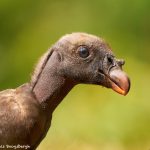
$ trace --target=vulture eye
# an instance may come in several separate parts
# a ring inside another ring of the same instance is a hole
[[[83,47],[83,46],[79,48],[78,53],[79,51],[79,56],[83,58],[85,58],[89,56],[89,49],[85,47]]]

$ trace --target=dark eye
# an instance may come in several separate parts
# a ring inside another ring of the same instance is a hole
[[[79,49],[79,53],[80,57],[85,58],[89,56],[89,49],[85,47],[80,47]]]

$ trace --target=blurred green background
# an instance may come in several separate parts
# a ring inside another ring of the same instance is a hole
[[[118,58],[124,58],[126,61],[125,70],[130,76],[132,83],[131,92],[125,97],[119,95],[110,90],[98,86],[86,85],[79,85],[74,88],[57,108],[53,115],[52,125],[46,137],[40,145],[38,150],[150,150],[150,61],[150,50],[149,46],[150,40],[150,0],[91,0],[21,0],[1,0],[0,3],[0,89],[10,88],[14,88],[30,80],[30,77],[35,64],[40,56],[61,36],[67,33],[79,31],[86,32],[103,37],[111,46],[114,52]]]

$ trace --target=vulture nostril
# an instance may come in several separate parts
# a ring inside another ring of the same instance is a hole
[[[110,56],[107,57],[108,64],[114,66],[114,61],[112,57]]]
[[[108,57],[108,61],[111,65],[113,62],[112,58]]]

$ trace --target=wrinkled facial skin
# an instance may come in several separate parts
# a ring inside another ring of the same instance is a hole
[[[91,84],[95,84],[105,86],[103,87],[111,88],[115,91],[125,96],[128,92],[130,87],[130,83],[129,79],[126,74],[122,71],[122,66],[125,62],[122,60],[118,60],[116,59],[107,43],[103,40],[95,36],[90,35],[86,34],[79,34],[75,33],[75,34],[68,35],[59,40],[57,46],[62,49],[58,52],[60,56],[61,60],[61,64],[59,69],[61,74],[66,77],[79,83]]]

